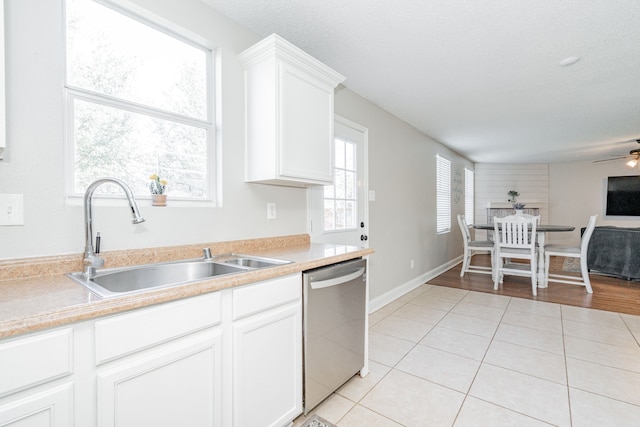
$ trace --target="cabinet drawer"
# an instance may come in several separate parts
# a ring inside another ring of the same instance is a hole
[[[73,373],[72,362],[73,331],[70,327],[65,329],[37,334],[17,339],[0,344],[0,397],[8,394]]]
[[[295,274],[285,277],[257,283],[233,289],[233,320],[246,316],[291,302],[301,299],[302,281],[300,274]]]
[[[215,325],[221,322],[221,304],[220,291],[210,294],[146,308],[100,320],[95,322],[96,363],[100,364],[111,360],[161,343],[180,336]]]

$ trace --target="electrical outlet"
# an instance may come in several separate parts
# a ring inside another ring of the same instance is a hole
[[[273,202],[269,202],[268,204],[267,202],[267,219],[272,220],[277,218],[276,205],[277,204]]]
[[[0,194],[0,226],[7,226],[24,225],[24,217],[23,194]]]
[[[412,260],[414,259],[410,260],[410,268],[413,269],[414,269],[414,260]]]

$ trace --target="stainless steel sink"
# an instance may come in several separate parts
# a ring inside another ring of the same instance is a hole
[[[266,268],[289,263],[288,261],[277,260],[273,259],[257,257],[251,257],[243,255],[229,255],[232,257],[222,262],[226,264],[254,269]]]
[[[141,292],[152,289],[172,286],[214,277],[245,272],[254,269],[265,268],[289,263],[286,261],[230,254],[218,256],[210,260],[191,260],[157,264],[153,264],[99,271],[88,280],[82,272],[70,273],[68,276],[98,295],[104,297],[110,297]]]
[[[99,295],[103,297],[108,297],[144,291],[153,288],[165,287],[223,275],[246,272],[247,269],[232,265],[209,262],[198,261],[194,262],[183,262],[147,265],[123,269],[101,271],[90,279],[86,279],[82,273],[70,273],[70,277]]]

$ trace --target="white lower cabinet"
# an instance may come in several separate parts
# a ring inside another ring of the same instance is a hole
[[[223,325],[221,292],[201,296],[158,305],[100,319],[94,322],[96,379],[97,427],[137,427],[141,426],[170,427],[185,425],[197,427],[222,427],[222,347]]]
[[[137,427],[141,426],[170,427],[185,425],[196,427],[222,426],[222,335],[219,327],[212,330],[198,333],[190,337],[166,344],[142,354],[131,356],[106,368],[97,371],[97,410],[98,426]]]
[[[295,418],[301,411],[301,344],[294,337],[301,333],[301,310],[295,306],[289,306],[254,315],[233,325],[234,353],[233,385],[234,391],[234,426],[283,426]]]
[[[268,281],[234,290],[233,333],[233,425],[237,427],[260,426],[281,426],[289,424],[294,418],[302,412],[302,321],[301,280],[299,274],[287,278]]]
[[[0,403],[0,426],[5,427],[67,427],[73,425],[73,414],[72,410],[73,392],[73,387],[71,383],[66,383],[60,385],[49,387],[26,394],[25,396],[10,403]]]
[[[289,276],[126,312],[61,328],[0,341],[0,427],[139,427],[143,426],[164,427],[186,426],[193,427],[254,427],[287,425],[302,412],[302,321],[301,276],[295,273]]]
[[[69,327],[40,333],[36,333],[0,342],[0,426],[23,427],[65,427],[73,424],[73,329]]]

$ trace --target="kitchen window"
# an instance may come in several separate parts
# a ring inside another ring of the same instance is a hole
[[[438,154],[436,157],[436,203],[437,211],[436,215],[437,225],[437,233],[445,233],[450,231],[451,227],[451,162]]]
[[[214,201],[215,130],[213,123],[213,52],[163,28],[108,3],[89,0],[66,0],[66,80],[65,87],[67,106],[67,190],[70,196],[81,196],[92,181],[105,176],[117,177],[128,183],[137,197],[149,197],[149,175],[156,173],[168,182],[167,193],[172,199]],[[120,195],[119,189],[101,185],[102,194]]]
[[[465,168],[465,220],[467,225],[470,225],[474,223],[474,171]]]

